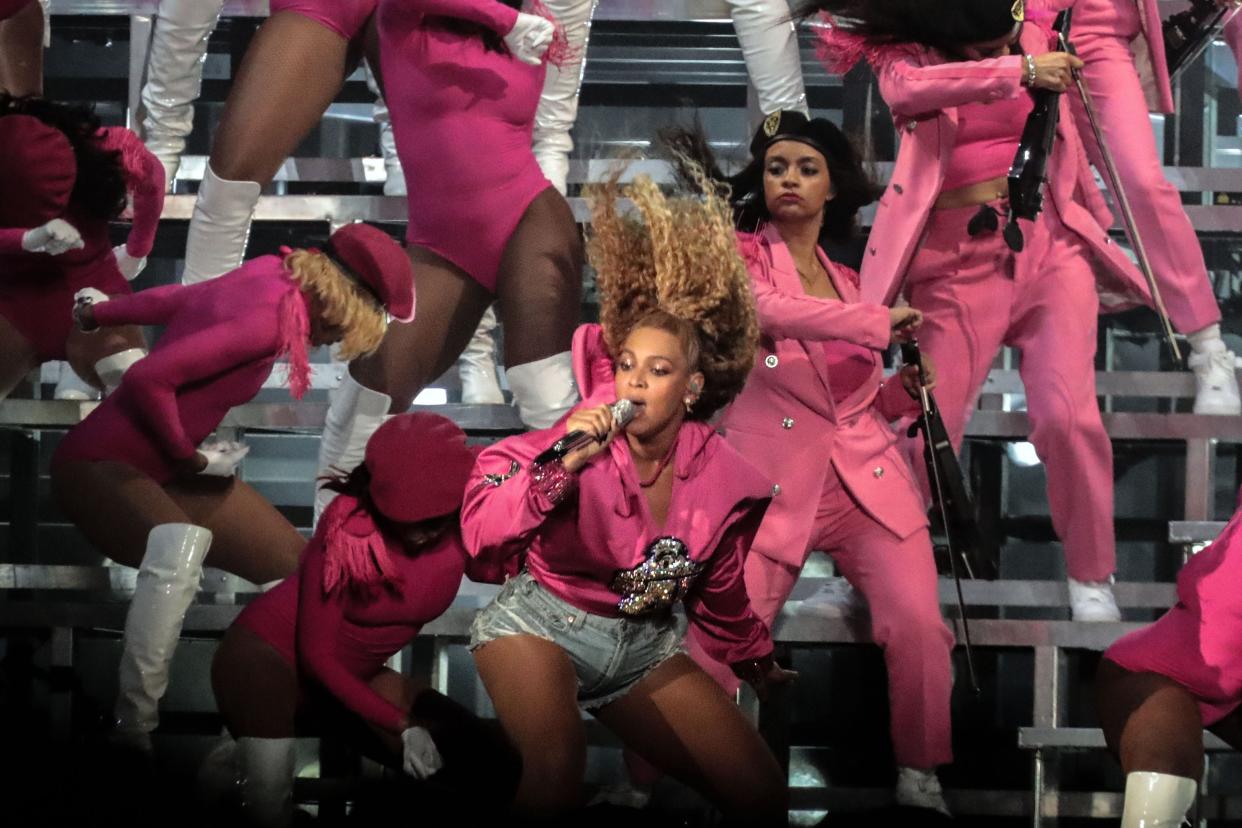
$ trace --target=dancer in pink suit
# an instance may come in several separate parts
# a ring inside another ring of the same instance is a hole
[[[1046,465],[1052,523],[1064,546],[1074,619],[1104,621],[1120,618],[1110,586],[1115,564],[1112,449],[1099,415],[1094,372],[1098,309],[1097,272],[1113,291],[1143,302],[1148,298],[1139,273],[1105,232],[1112,219],[1091,175],[1064,96],[1061,119],[1048,167],[1043,211],[1035,222],[1021,221],[1026,249],[1015,254],[1001,237],[998,218],[1008,211],[1006,180],[1032,100],[1027,88],[1065,90],[1079,59],[1051,50],[1051,30],[1024,18],[1021,5],[1010,0],[946,0],[945,15],[918,14],[909,0],[817,0],[815,5],[851,22],[832,29],[824,45],[837,70],[865,54],[876,68],[881,89],[903,138],[889,186],[881,198],[862,265],[862,300],[889,303],[902,295],[925,316],[920,338],[923,350],[944,368],[936,395],[951,439],[957,447],[996,353],[1006,344],[1019,348],[1033,444]]]
[[[762,689],[790,677],[772,662],[769,631],[749,607],[742,578],[742,560],[767,502],[772,487],[704,421],[738,392],[753,359],[756,330],[744,269],[732,248],[728,207],[715,197],[668,203],[653,182],[643,177],[625,192],[635,198],[645,224],[618,215],[616,182],[603,188],[594,206],[592,260],[600,279],[602,327],[581,327],[574,343],[576,374],[587,400],[559,427],[504,439],[481,453],[462,509],[463,534],[469,553],[494,558],[525,557],[525,570],[474,621],[470,647],[501,722],[522,753],[523,771],[516,804],[531,815],[552,815],[580,805],[587,747],[580,709],[589,710],[648,762],[699,789],[736,821],[767,825],[785,822],[785,783],[770,751],[713,680],[680,651],[682,636],[671,610],[681,600],[706,650]],[[598,438],[559,459],[535,459],[566,433],[578,430]],[[638,411],[623,433],[605,402],[629,399]]]
[[[98,389],[114,389],[124,371],[146,353],[142,331],[133,325],[116,328],[104,335],[88,336],[72,329],[73,294],[89,287],[122,296],[131,292],[129,282],[142,268],[153,244],[163,202],[163,170],[132,132],[123,128],[104,128],[90,111],[35,98],[13,98],[0,93],[0,246],[0,386],[1,399],[31,370],[49,360],[68,359],[75,371]],[[128,193],[133,197],[133,224],[125,245],[112,249],[108,224],[124,211]]]
[[[799,112],[777,112],[762,123],[751,144],[751,163],[728,182],[739,229],[739,244],[754,290],[761,336],[755,364],[745,387],[720,421],[728,442],[776,484],[776,492],[744,565],[747,592],[756,613],[770,627],[776,620],[811,550],[825,551],[869,603],[874,638],[884,651],[890,683],[891,732],[898,769],[897,803],[947,812],[934,768],[952,760],[950,711],[952,635],[941,620],[937,577],[923,500],[889,422],[915,414],[918,407],[910,392],[918,373],[913,365],[885,381],[881,356],[891,343],[907,338],[922,320],[919,311],[860,302],[857,274],[829,260],[817,243],[822,235],[845,241],[855,229],[857,209],[874,198],[874,190],[846,136],[827,119],[809,120]],[[732,693],[740,682],[693,645],[690,652]]]
[[[504,573],[470,558],[462,545],[458,522],[463,491],[476,457],[460,428],[441,416],[418,413],[395,416],[371,437],[364,461],[350,475],[330,482],[341,494],[326,511],[299,562],[299,571],[248,604],[226,635],[214,657],[212,677],[218,707],[236,743],[236,769],[243,810],[251,824],[275,826],[291,822],[297,722],[313,719],[320,730],[339,731],[371,758],[459,794],[474,791],[475,805],[506,806],[517,782],[517,757],[502,735],[441,694],[385,666],[388,661],[451,605],[465,571],[476,580],[499,581]],[[410,468],[435,469],[435,475],[413,476]]]
[[[384,75],[394,78],[388,101],[397,147],[409,185],[408,250],[424,309],[415,325],[394,325],[377,355],[350,365],[350,374],[333,396],[320,449],[320,468],[350,469],[358,463],[367,438],[389,412],[405,411],[422,387],[453,365],[493,300],[505,330],[505,373],[524,424],[545,429],[564,415],[577,399],[568,347],[579,313],[582,271],[581,239],[569,205],[544,176],[532,152],[532,131],[545,75],[545,61],[561,61],[567,48],[562,30],[550,20],[498,0],[393,0],[380,3],[378,16]],[[329,493],[321,491],[315,507],[322,510]],[[531,0],[528,11],[541,13],[541,5]]]
[[[1178,190],[1166,180],[1147,112],[1173,113],[1173,100],[1167,65],[1158,0],[1032,0],[1030,8],[1073,9],[1071,41],[1084,64],[1080,71],[1089,88],[1105,140],[1109,145],[1172,323],[1191,343],[1190,365],[1196,377],[1195,413],[1236,415],[1242,411],[1235,371],[1236,356],[1226,347],[1219,328],[1221,314],[1208,276],[1201,245],[1182,205]],[[1080,97],[1071,90],[1071,106],[1081,139],[1094,166],[1104,174],[1103,161]]]
[[[1242,749],[1242,509],[1238,510],[1214,544],[1198,553],[1183,567],[1177,578],[1177,604],[1152,625],[1123,637],[1105,652],[1097,678],[1098,713],[1110,748],[1117,754],[1127,777],[1122,828],[1174,828],[1181,825],[1197,794],[1197,783],[1204,771],[1202,731],[1205,727],[1237,749]]]
[[[378,346],[385,328],[385,314],[411,317],[414,303],[408,263],[398,244],[377,228],[355,223],[334,232],[324,250],[301,250],[256,259],[219,280],[192,286],[169,285],[130,296],[108,297],[97,291],[74,312],[83,331],[123,324],[164,325],[164,333],[151,353],[128,371],[120,387],[62,440],[52,461],[52,489],[65,513],[106,556],[140,570],[126,625],[114,738],[120,743],[149,753],[170,663],[184,617],[206,562],[260,584],[284,577],[293,570],[304,541],[295,528],[268,502],[234,475],[246,447],[231,443],[201,445],[232,407],[249,401],[259,391],[278,358],[287,357],[290,389],[297,398],[309,387],[308,347],[341,342],[344,353],[363,353]]]
[[[16,96],[39,95],[43,90],[43,58],[45,23],[45,10],[40,0],[0,0],[0,91]]]

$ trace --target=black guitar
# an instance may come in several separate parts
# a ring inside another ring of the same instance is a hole
[[[1018,150],[1008,174],[1009,216],[1003,235],[1008,246],[1016,253],[1024,248],[1024,237],[1017,220],[1021,218],[1034,221],[1042,210],[1044,186],[1048,161],[1051,154],[1058,124],[1061,93],[1046,89],[1035,89],[1030,92],[1035,104],[1024,126]],[[1053,26],[1063,44],[1068,39],[1071,11],[1067,9],[1058,14]]]

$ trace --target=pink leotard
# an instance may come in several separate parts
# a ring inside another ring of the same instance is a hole
[[[4,20],[14,15],[31,3],[36,2],[36,0],[0,0],[0,20]]]
[[[1025,122],[1033,107],[1033,99],[1025,91],[1014,97],[984,102],[974,102],[958,106],[958,128],[956,144],[947,165],[942,190],[947,191],[1006,175],[1014,159]]]
[[[358,500],[342,493],[325,511],[316,533],[304,551],[297,572],[247,606],[235,621],[272,645],[304,678],[313,679],[357,715],[386,730],[398,731],[406,713],[371,689],[368,682],[382,669],[389,658],[417,636],[422,626],[440,616],[454,600],[468,561],[456,528],[431,546],[411,554],[396,540],[383,538],[394,571],[381,582],[363,590],[347,582],[335,582],[330,591],[324,587],[330,553],[327,536],[358,543],[377,530],[370,516],[356,509]],[[324,530],[343,520],[335,533]]]
[[[199,443],[217,427],[231,407],[250,401],[262,386],[283,347],[281,332],[282,301],[297,289],[279,256],[262,256],[217,279],[189,286],[169,285],[114,299],[95,305],[95,318],[101,326],[128,324],[167,326],[149,355],[127,370],[123,383],[61,441],[52,463],[74,460],[115,461],[137,468],[162,484],[174,478],[177,463],[193,456]],[[295,300],[306,304],[299,292]]]
[[[1154,673],[1168,677],[1188,690],[1198,702],[1205,727],[1214,724],[1227,716],[1242,704],[1242,512],[1241,508],[1212,545],[1198,553],[1184,565],[1177,579],[1178,602],[1163,616],[1151,625],[1119,639],[1105,653],[1105,657],[1129,671]]]
[[[367,22],[377,7],[377,0],[271,0],[269,7],[271,16],[281,12],[293,12],[321,24],[346,40],[352,40],[362,32]]]
[[[85,246],[56,256],[21,250],[21,238],[29,228],[0,228],[0,313],[31,343],[40,360],[65,359],[65,342],[72,328],[73,293],[85,287],[95,287],[110,295],[123,295],[133,292],[116,265],[107,221],[85,214],[71,199],[64,204],[62,218],[79,230]],[[131,130],[117,127],[101,129],[100,140],[104,147],[119,152],[128,189],[133,199],[133,223],[126,244],[127,252],[138,259],[150,254],[164,199],[164,169]]]
[[[531,149],[534,116],[544,81],[545,67],[527,65],[507,53],[487,51],[480,36],[449,31],[438,18],[456,18],[482,25],[502,35],[513,29],[518,11],[495,0],[383,0],[378,13],[383,72],[397,149],[408,183],[409,220],[406,239],[451,261],[489,291],[494,291],[504,249],[531,201],[551,185],[541,172]]]

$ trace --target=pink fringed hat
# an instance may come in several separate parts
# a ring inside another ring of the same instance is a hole
[[[456,424],[442,416],[426,413],[408,413],[392,417],[374,433],[367,444],[364,462],[371,476],[370,496],[377,509],[391,521],[407,524],[449,514],[460,508],[465,488],[475,460],[475,452],[466,445],[466,435]]]

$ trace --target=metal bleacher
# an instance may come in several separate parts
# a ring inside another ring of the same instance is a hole
[[[1029,435],[1020,379],[1010,356],[998,361],[970,423],[966,463],[988,527],[998,534],[1001,579],[964,584],[973,641],[993,673],[983,702],[967,700],[959,651],[954,713],[966,722],[987,718],[986,737],[964,732],[956,748],[963,770],[946,770],[948,804],[966,825],[1037,825],[1120,816],[1116,771],[1079,772],[1075,756],[1102,752],[1102,738],[1084,704],[1084,671],[1114,639],[1157,615],[1175,600],[1171,580],[1183,559],[1217,535],[1239,468],[1242,419],[1188,414],[1194,379],[1164,362],[1152,326],[1135,311],[1103,326],[1097,384],[1120,465],[1119,533],[1128,545],[1117,593],[1126,624],[1077,624],[1067,620],[1065,587],[1045,514],[1039,468],[1006,460],[1006,450]],[[7,448],[7,535],[0,542],[0,637],[33,636],[53,677],[45,703],[49,733],[67,739],[79,721],[74,709],[95,691],[82,652],[116,640],[135,573],[91,556],[46,501],[46,463],[57,438],[95,405],[49,400],[36,378],[30,397],[0,401],[0,439]],[[607,174],[615,149],[641,144],[653,120],[681,118],[694,107],[718,145],[738,144],[746,133],[746,78],[723,0],[601,0],[593,30],[570,189]],[[773,629],[781,648],[805,674],[803,690],[760,708],[750,701],[763,731],[791,768],[792,810],[805,816],[886,803],[890,793],[881,773],[859,780],[844,769],[833,740],[884,733],[883,724],[863,731],[833,729],[826,741],[818,722],[867,668],[874,656],[866,609],[826,610],[809,598],[834,578],[815,557]],[[282,238],[360,219],[397,226],[405,221],[406,200],[378,195],[384,173],[368,123],[353,110],[369,100],[354,77],[341,95],[346,137],[321,136],[318,154],[289,159],[259,203],[252,249]],[[334,384],[334,368],[320,364],[307,402],[292,402],[274,390],[234,410],[220,427],[256,445],[241,474],[306,529],[313,471],[308,459],[327,409],[323,391]],[[52,0],[53,32],[93,42],[91,32],[104,31],[125,92],[100,107],[116,121],[133,120],[155,0]],[[1242,210],[1219,195],[1242,190],[1242,168],[1217,167],[1218,155],[1206,148],[1197,157],[1179,144],[1165,172],[1186,196],[1188,213],[1224,273],[1217,293],[1229,300],[1236,269],[1229,251],[1242,229]],[[420,646],[406,653],[406,668],[424,670],[441,689],[480,694],[460,646],[488,588],[466,587],[446,614],[423,630]],[[174,195],[168,198],[155,255],[141,286],[172,280],[206,150],[205,129],[197,129]],[[217,640],[256,588],[226,573],[209,572],[185,622],[185,638]],[[265,0],[230,0],[213,46],[200,120],[209,123],[220,102],[210,91],[237,65],[237,43],[267,10]],[[804,34],[804,70],[813,107],[857,129],[876,120],[874,98],[853,95],[840,78],[823,73]],[[431,408],[457,421],[478,442],[520,430],[509,406],[468,406],[450,402]],[[1213,826],[1242,818],[1242,791],[1218,771],[1204,786],[1198,817]],[[1214,108],[1202,77],[1189,72],[1181,99]],[[941,580],[942,606],[960,642],[961,624],[950,581]],[[1213,767],[1238,768],[1216,742],[1209,740]],[[72,92],[73,67],[59,80],[51,63],[48,87]],[[1168,118],[1161,123],[1167,148],[1185,128]],[[668,178],[660,162],[637,162],[629,169]],[[980,771],[992,757],[1018,774]],[[570,197],[578,221],[590,220],[584,203]],[[437,384],[451,401],[456,390],[449,378]],[[165,708],[178,706],[176,681]],[[205,682],[202,663],[190,670]]]

